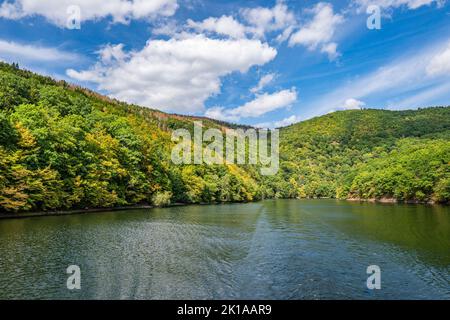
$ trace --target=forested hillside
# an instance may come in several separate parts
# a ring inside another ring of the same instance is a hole
[[[42,210],[124,206],[142,203],[165,205],[171,202],[194,203],[206,202],[253,201],[261,198],[257,182],[250,175],[248,170],[234,166],[176,166],[171,163],[171,129],[193,127],[193,120],[202,120],[205,127],[220,127],[224,124],[214,121],[168,114],[111,100],[92,92],[25,71],[6,64],[0,64],[0,210],[14,211]]]
[[[416,111],[354,110],[337,112],[313,119],[285,128],[281,131],[281,146],[280,153],[282,170],[278,176],[267,181],[277,197],[332,197],[352,199],[394,199],[406,201],[435,202],[447,202],[450,198],[450,107],[420,109]]]
[[[241,202],[273,197],[332,197],[362,199],[394,198],[400,200],[448,202],[450,198],[450,107],[398,112],[371,110],[337,112],[281,129],[280,173],[273,177],[260,177],[256,167],[231,165],[223,166],[191,165],[177,166],[170,161],[171,141],[171,130],[179,128],[192,129],[194,120],[202,120],[206,127],[224,128],[236,126],[208,119],[165,114],[159,111],[115,101],[85,89],[53,80],[0,62],[0,211],[23,211],[125,206],[143,203],[162,205],[178,202],[183,203]]]

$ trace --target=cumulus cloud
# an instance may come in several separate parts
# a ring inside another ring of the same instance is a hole
[[[240,10],[240,21],[231,16],[221,16],[220,18],[210,17],[202,21],[196,22],[190,19],[187,22],[186,27],[197,32],[202,33],[206,32],[234,38],[244,38],[248,36],[258,39],[265,39],[267,34],[273,32],[277,32],[281,33],[276,38],[278,42],[286,41],[292,32],[293,28],[296,24],[296,20],[295,16],[281,0],[272,8],[265,7],[245,8]]]
[[[343,108],[347,110],[358,109],[360,109],[366,105],[364,102],[353,98],[352,98],[345,100],[344,106]]]
[[[298,117],[294,115],[291,116],[286,118],[279,121],[272,122],[268,122],[262,123],[255,125],[256,128],[266,128],[268,129],[285,127],[296,123],[300,122],[301,119]]]
[[[194,29],[199,32],[213,32],[218,34],[223,35],[229,36],[233,38],[244,38],[246,35],[246,27],[232,17],[230,16],[224,16],[217,18],[211,17],[200,22],[195,22],[190,19],[187,22],[188,27]]]
[[[11,19],[17,19],[37,15],[43,16],[49,21],[61,27],[66,26],[66,22],[69,16],[67,9],[71,6],[79,6],[81,10],[81,21],[96,20],[111,17],[113,22],[126,23],[132,19],[136,19],[153,18],[159,16],[172,16],[176,11],[178,7],[177,0],[109,0],[107,1],[99,0],[13,0],[3,2],[0,7],[0,17]]]
[[[175,36],[182,31],[181,28],[175,19],[167,19],[162,21],[161,21],[155,25],[154,26],[151,31],[153,35],[157,36],[162,35],[173,37]]]
[[[295,15],[291,12],[283,1],[278,1],[276,5],[272,8],[260,7],[252,8],[248,8],[241,10],[241,15],[249,25],[249,30],[257,37],[264,38],[266,33],[283,30],[285,32],[292,31],[291,27],[296,24],[296,20]]]
[[[297,100],[297,93],[295,89],[288,90],[284,90],[271,94],[266,93],[259,95],[253,100],[237,108],[228,110],[226,111],[230,114],[241,118],[258,117],[269,112],[282,108],[288,107]]]
[[[75,61],[81,58],[77,55],[69,52],[65,52],[55,48],[21,44],[16,42],[1,40],[0,38],[0,58],[10,61],[14,61],[21,60],[19,61],[38,62],[50,62],[54,63],[55,61],[64,62]]]
[[[312,19],[297,31],[290,36],[289,43],[290,46],[301,45],[305,46],[310,50],[320,49],[321,52],[327,53],[330,59],[331,60],[335,59],[338,55],[336,43],[332,41],[334,35],[337,27],[344,22],[343,16],[334,13],[332,5],[328,3],[319,3],[308,11],[313,15]]]
[[[109,44],[105,46],[102,49],[97,52],[99,56],[102,63],[106,64],[110,64],[115,62],[116,61],[124,61],[129,55],[123,51],[124,47],[124,44],[112,45]]]
[[[216,106],[207,109],[204,115],[209,118],[219,120],[232,122],[240,120],[239,119],[239,117],[235,116],[232,115],[227,112],[228,110],[223,107]]]
[[[284,90],[270,94],[266,93],[259,95],[257,95],[255,99],[238,107],[230,109],[226,109],[222,107],[217,107],[211,108],[206,111],[205,116],[219,120],[232,121],[237,121],[243,118],[255,118],[278,109],[286,108],[292,105],[297,99],[297,91],[294,89]]]
[[[335,60],[339,55],[337,48],[337,43],[333,41],[333,37],[337,28],[344,20],[343,16],[334,12],[332,4],[321,2],[309,9],[305,10],[306,15],[310,16],[310,20],[306,23],[300,26],[298,22],[298,18],[288,7],[285,3],[286,2],[279,0],[274,7],[259,7],[240,9],[240,20],[230,16],[222,16],[219,18],[211,17],[198,22],[189,19],[183,30],[194,31],[198,33],[213,33],[217,35],[229,37],[238,39],[245,38],[265,39],[269,34],[276,42],[281,43],[289,40],[289,46],[303,45],[310,50],[318,50],[323,53],[327,54],[330,60]],[[165,34],[170,33],[174,28],[163,28]]]
[[[322,54],[323,53],[326,53],[328,56],[329,60],[335,60],[340,55],[337,50],[337,43],[333,42],[325,44],[324,44],[321,49]]]
[[[256,86],[250,89],[250,92],[254,93],[258,93],[259,92],[263,89],[275,79],[275,74],[268,74],[261,77],[261,78]]]
[[[300,117],[298,117],[294,115],[291,116],[282,120],[278,121],[275,122],[275,127],[281,127],[288,126],[295,123],[299,122],[301,120]]]
[[[259,40],[241,39],[212,39],[202,35],[193,35],[181,39],[157,40],[149,40],[142,50],[125,53],[122,46],[108,46],[100,53],[101,59],[97,64],[88,70],[78,71],[71,69],[67,71],[68,76],[81,81],[89,81],[98,84],[99,89],[107,91],[112,97],[134,103],[167,111],[190,113],[198,112],[203,110],[205,101],[210,97],[220,93],[221,83],[221,78],[235,72],[245,73],[253,66],[261,66],[275,58],[277,51]],[[105,63],[113,58],[115,62],[111,64]]]

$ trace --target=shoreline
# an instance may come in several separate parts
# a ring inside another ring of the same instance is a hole
[[[364,202],[368,203],[389,204],[412,204],[433,205],[448,205],[448,203],[439,203],[432,200],[427,201],[409,200],[399,200],[392,198],[369,199],[355,198],[350,198],[348,199],[340,199],[345,201],[354,202]]]
[[[125,211],[147,209],[151,209],[160,208],[181,206],[185,206],[185,204],[175,203],[164,207],[160,207],[151,205],[138,205],[118,207],[104,208],[94,208],[80,209],[66,210],[44,211],[25,212],[11,213],[0,213],[0,220],[5,219],[18,219],[36,217],[57,216],[79,215],[93,213],[98,213],[116,211]]]
[[[146,204],[117,207],[103,208],[88,208],[84,209],[62,210],[44,211],[22,212],[0,212],[0,220],[7,219],[19,219],[37,217],[62,216],[77,215],[82,215],[92,213],[114,212],[117,211],[126,211],[148,209],[160,209],[176,207],[193,206],[219,205],[224,204],[232,204],[255,203],[253,202],[232,202],[226,203],[216,202],[214,203],[175,203],[163,206],[158,206]]]
[[[137,209],[149,209],[156,208],[155,206],[145,205],[137,205],[135,206],[120,207],[106,208],[97,208],[79,209],[67,210],[45,211],[24,212],[10,213],[0,213],[0,220],[5,219],[17,219],[34,217],[55,216],[62,216],[93,213],[98,213],[112,211],[123,211]]]
[[[197,205],[210,205],[233,204],[243,204],[241,202],[220,203],[217,202],[213,203],[175,203],[161,207],[147,204],[107,208],[91,208],[67,210],[43,211],[8,213],[0,213],[0,220],[7,219],[19,219],[37,217],[60,216],[79,215],[93,213],[98,213],[116,211],[125,211],[147,209],[149,209],[179,207]],[[364,199],[354,198],[346,199],[324,198],[307,198],[307,200],[319,199],[331,199],[352,202],[368,203],[389,204],[411,204],[434,205],[441,205],[445,206],[449,204],[447,203],[440,204],[433,201],[426,202],[414,201],[401,201],[389,198],[377,199]],[[293,198],[290,200],[306,200],[302,198]],[[247,203],[254,203],[260,201],[255,201]],[[263,199],[266,200],[276,200],[274,199]]]

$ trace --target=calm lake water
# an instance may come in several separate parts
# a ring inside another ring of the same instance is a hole
[[[141,210],[68,216],[32,218],[0,221],[0,298],[125,299],[382,299],[450,299],[450,208],[437,206],[365,204],[331,200],[278,200],[247,204],[178,207],[163,209]],[[69,291],[66,287],[66,268],[73,263],[81,267],[81,290]],[[366,270],[369,265],[380,265],[382,290],[368,291]]]

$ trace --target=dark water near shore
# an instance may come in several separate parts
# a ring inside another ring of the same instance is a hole
[[[45,217],[0,221],[0,298],[127,299],[404,299],[450,299],[450,207],[416,205],[391,205],[349,202],[330,200],[278,200],[247,204],[180,207],[55,217]],[[366,267],[377,264],[381,269],[382,290],[371,291],[366,288]],[[66,268],[73,263],[81,267],[81,290],[69,291],[66,287]]]

